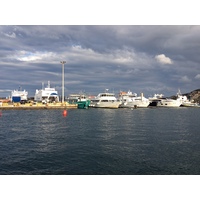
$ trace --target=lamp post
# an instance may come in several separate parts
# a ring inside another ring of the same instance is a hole
[[[60,61],[60,62],[62,65],[62,103],[64,103],[64,63],[65,65],[66,61]]]

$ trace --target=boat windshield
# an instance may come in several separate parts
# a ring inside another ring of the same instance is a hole
[[[114,97],[114,94],[108,93],[104,93],[99,95],[102,97]]]

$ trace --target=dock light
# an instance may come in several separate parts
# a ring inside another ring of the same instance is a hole
[[[62,103],[64,103],[64,63],[65,65],[66,61],[60,61],[60,62],[62,65]]]

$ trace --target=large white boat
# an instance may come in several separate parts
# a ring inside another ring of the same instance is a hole
[[[148,99],[144,97],[143,93],[141,93],[141,96],[137,96],[137,94],[135,93],[133,93],[130,91],[126,92],[120,92],[119,98],[121,102],[121,103],[120,107],[123,108],[144,108],[148,107],[149,103],[150,103]]]
[[[116,98],[114,93],[109,93],[107,89],[105,93],[99,93],[98,96],[93,99],[91,99],[91,106],[95,108],[118,108],[120,104],[120,101]]]
[[[156,98],[155,96],[155,98],[150,100],[152,104],[153,103],[156,103],[156,106],[159,107],[180,107],[183,103],[184,102],[188,99],[186,98],[188,97],[181,95],[180,90],[179,91],[177,94],[176,99],[168,98],[164,98],[163,96],[161,97]]]
[[[14,102],[26,102],[28,98],[28,92],[25,90],[22,91],[18,90],[13,90],[11,93],[11,101]]]
[[[182,102],[181,106],[186,107],[200,107],[199,103],[194,102],[194,100],[189,100],[186,96],[182,96],[184,97]]]
[[[175,99],[177,100],[173,99],[164,98],[162,99],[157,100],[157,107],[181,107],[179,106],[183,103],[179,100],[181,99]]]
[[[47,87],[43,88],[43,86],[41,90],[36,89],[35,95],[34,97],[34,101],[38,102],[47,103],[54,102],[58,102],[59,100],[58,92],[54,89],[56,88],[51,88],[50,85],[50,81],[48,81],[48,83]]]

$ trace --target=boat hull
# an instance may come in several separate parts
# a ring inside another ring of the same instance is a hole
[[[87,101],[81,101],[77,102],[78,106],[78,109],[87,109],[88,108],[90,104],[90,100],[85,100]]]
[[[175,101],[158,101],[157,103],[157,107],[180,107],[181,103],[182,102],[178,101],[174,100]]]
[[[185,102],[180,105],[183,107],[200,107],[200,105],[196,103]]]
[[[130,102],[122,104],[119,106],[122,108],[136,108],[134,107],[141,108],[147,108],[149,106],[149,102]]]
[[[93,105],[94,108],[110,108],[117,109],[119,107],[120,103],[121,102],[99,102]]]

